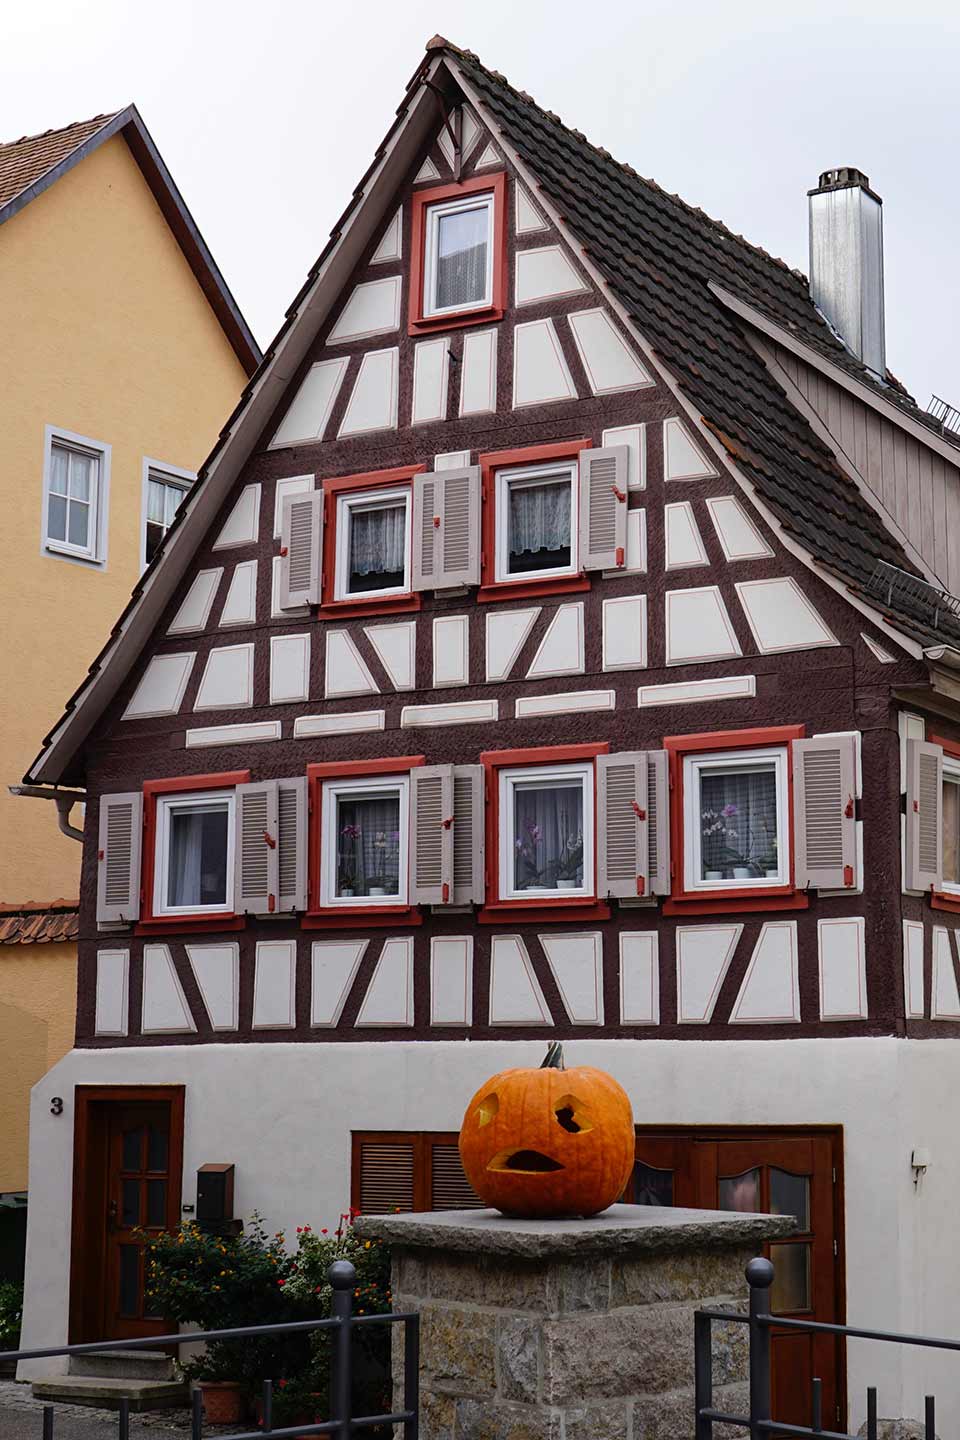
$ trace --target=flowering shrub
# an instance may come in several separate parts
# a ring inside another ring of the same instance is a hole
[[[11,1281],[0,1281],[0,1350],[15,1350],[19,1343],[23,1303],[23,1286]]]

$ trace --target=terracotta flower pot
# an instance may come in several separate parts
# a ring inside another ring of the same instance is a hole
[[[203,1397],[204,1415],[206,1423],[212,1425],[237,1424],[242,1421],[244,1414],[243,1396],[240,1383],[231,1381],[213,1381],[206,1380],[197,1382]]]

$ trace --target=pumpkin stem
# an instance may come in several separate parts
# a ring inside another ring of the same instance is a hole
[[[565,1068],[563,1057],[563,1048],[561,1042],[553,1042],[550,1045],[540,1068],[554,1068],[562,1070]]]

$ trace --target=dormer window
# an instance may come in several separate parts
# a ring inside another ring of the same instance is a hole
[[[414,192],[412,210],[412,238],[409,328],[412,334],[501,320],[506,300],[506,175],[478,177],[459,183]]]

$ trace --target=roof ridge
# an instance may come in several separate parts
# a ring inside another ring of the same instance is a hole
[[[121,107],[115,111],[98,114],[85,119],[73,121],[58,127],[53,127],[41,132],[25,134],[14,140],[6,141],[0,140],[0,150],[11,148],[29,142],[48,138],[55,135],[64,134],[71,130],[83,128],[98,123],[102,125],[108,123],[119,115],[125,107]]]

